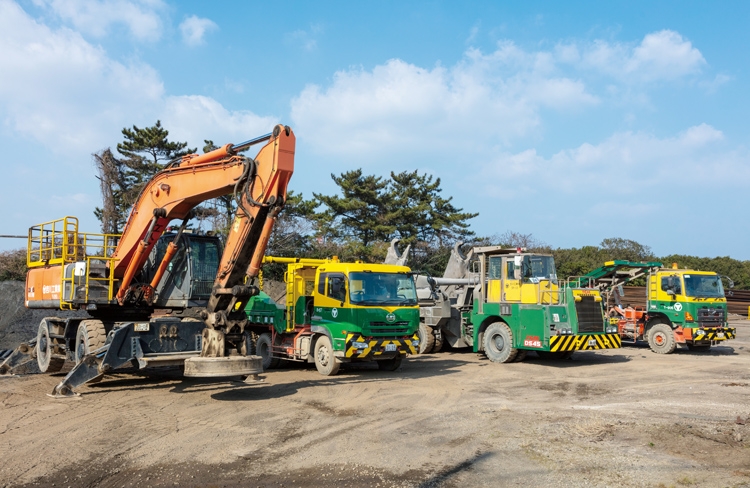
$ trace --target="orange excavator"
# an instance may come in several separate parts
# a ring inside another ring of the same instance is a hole
[[[73,389],[120,367],[184,366],[185,376],[202,377],[250,376],[262,372],[261,358],[253,355],[252,339],[244,309],[249,299],[259,292],[253,281],[258,275],[273,226],[287,196],[287,186],[294,168],[295,136],[288,126],[277,125],[271,133],[237,145],[229,144],[203,155],[191,154],[170,163],[147,183],[134,205],[121,236],[78,232],[77,219],[70,217],[34,226],[29,230],[26,306],[33,309],[85,310],[88,316],[67,318],[48,317],[41,321],[35,343],[24,344],[27,355],[35,356],[41,372],[59,371],[67,358],[77,364],[53,391],[54,396],[74,395]],[[186,228],[196,206],[213,197],[234,194],[238,209],[225,243],[215,236],[191,232]],[[254,159],[239,154],[254,145],[265,143]],[[172,221],[183,220],[178,228],[168,226]]]

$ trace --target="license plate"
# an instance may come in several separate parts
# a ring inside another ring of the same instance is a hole
[[[717,332],[716,336],[718,337],[716,338],[724,338],[725,336],[726,335],[722,332]]]
[[[594,339],[589,339],[588,341],[588,345],[591,346],[595,346],[597,345],[597,341]]]
[[[386,344],[385,347],[385,351],[388,352],[393,352],[397,350],[397,346],[394,344]]]
[[[134,326],[134,331],[139,332],[148,332],[149,330],[149,323],[135,323]]]

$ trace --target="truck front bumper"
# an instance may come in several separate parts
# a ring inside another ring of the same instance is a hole
[[[698,342],[721,341],[736,338],[736,329],[728,327],[706,327],[702,328],[691,328],[693,342]]]
[[[417,354],[419,341],[417,334],[411,337],[365,337],[360,334],[347,334],[344,353],[344,357],[350,359],[385,359],[397,356],[395,355]]]
[[[549,350],[552,352],[558,352],[588,350],[613,349],[621,347],[621,340],[619,335],[615,333],[613,334],[577,335],[565,335],[551,336],[549,342]]]

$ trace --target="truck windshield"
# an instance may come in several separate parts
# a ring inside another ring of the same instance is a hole
[[[718,275],[684,274],[685,290],[685,296],[705,298],[715,298],[724,297],[724,292],[721,280]]]
[[[537,283],[541,280],[549,280],[554,283],[557,281],[555,265],[554,260],[552,256],[543,256],[525,255],[523,260],[521,277],[526,281]]]
[[[402,273],[351,272],[349,276],[350,290],[350,303],[361,305],[417,305],[415,284],[411,275]]]

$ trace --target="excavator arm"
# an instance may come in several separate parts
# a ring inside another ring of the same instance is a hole
[[[153,294],[153,290],[143,292],[143,285],[133,285],[133,277],[142,267],[151,250],[169,223],[175,219],[187,219],[194,207],[207,200],[221,195],[234,194],[238,205],[237,214],[231,226],[210,299],[203,317],[209,328],[229,330],[235,325],[244,326],[242,318],[229,320],[234,310],[241,309],[253,293],[252,278],[257,276],[273,225],[286,199],[288,183],[294,168],[295,136],[288,126],[277,125],[271,133],[238,145],[228,145],[203,155],[189,155],[158,173],[143,189],[132,210],[117,248],[114,252],[111,271],[116,279],[120,280],[116,295],[117,300],[122,306]],[[266,141],[254,159],[238,155],[241,150]],[[163,270],[173,254],[168,251],[158,269]]]

